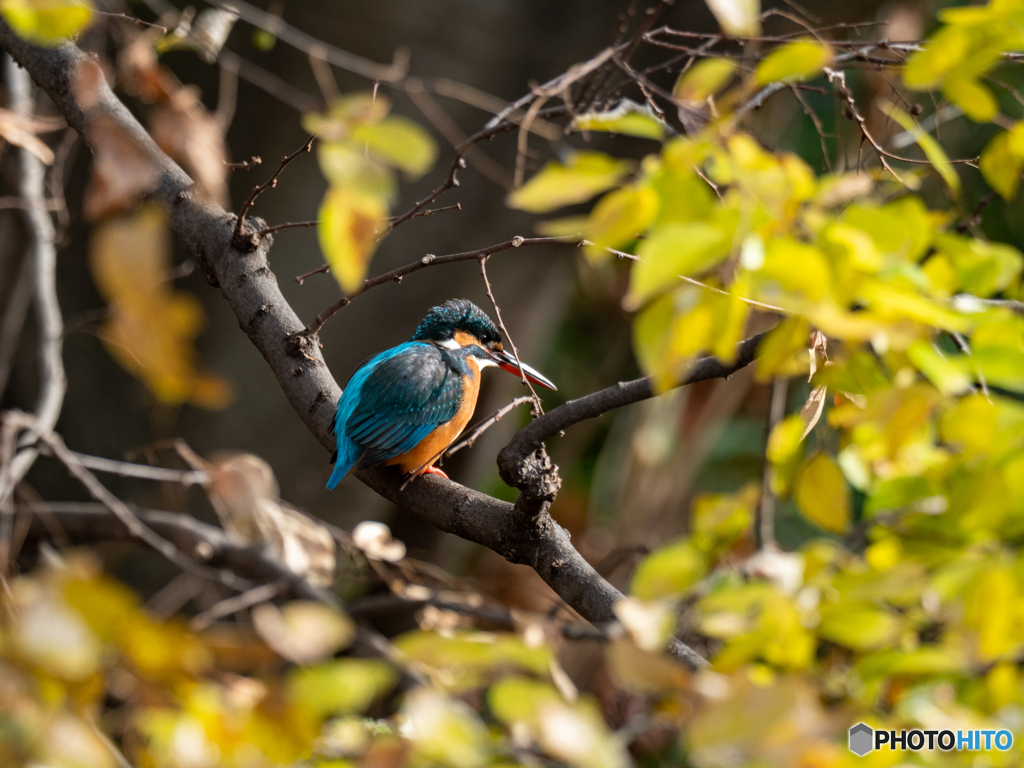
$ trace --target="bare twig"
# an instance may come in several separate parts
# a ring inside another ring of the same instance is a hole
[[[190,630],[194,632],[202,631],[214,622],[233,613],[243,611],[256,605],[271,600],[287,589],[287,582],[275,582],[255,587],[242,593],[218,602],[208,610],[193,617],[189,623]]]
[[[445,456],[449,457],[464,448],[472,447],[483,433],[498,422],[506,415],[524,403],[533,402],[533,396],[520,396],[496,411],[495,413],[479,422],[471,428],[467,436],[446,451]]]
[[[495,311],[500,330],[511,346],[516,363],[519,368],[522,382],[530,390],[535,411],[539,415],[544,413],[541,401],[523,369],[517,348],[502,319],[500,308],[495,298],[486,270],[487,256],[482,256],[479,260],[481,274],[487,295],[490,300]]]
[[[233,170],[243,170],[248,171],[253,167],[262,163],[262,158],[259,156],[253,156],[250,160],[238,162],[227,162],[226,165]]]
[[[1,418],[3,444],[0,448],[0,472],[8,475],[0,485],[0,509],[5,504],[11,489],[7,456],[11,453],[13,438],[19,432],[26,432],[47,447],[49,451],[86,490],[97,501],[104,505],[125,527],[129,533],[160,553],[178,567],[239,590],[247,589],[250,584],[229,573],[225,573],[196,563],[177,549],[171,542],[161,537],[134,515],[128,506],[103,486],[66,446],[61,438],[49,430],[41,420],[29,414],[18,411],[6,411]]]
[[[248,243],[243,236],[245,217],[247,213],[261,194],[271,188],[276,187],[278,179],[288,164],[300,155],[311,151],[315,137],[315,133],[307,139],[304,144],[292,153],[283,157],[278,168],[274,173],[265,183],[255,186],[250,195],[243,204],[237,215],[232,235],[234,244],[242,250],[250,250],[259,244],[259,233],[255,233],[249,237],[255,239]]]
[[[85,467],[91,470],[123,477],[127,477],[179,484],[184,486],[201,485],[209,483],[209,476],[205,471],[193,470],[183,470],[139,464],[98,457],[71,451],[70,453]]]
[[[399,282],[406,275],[431,266],[478,259],[503,251],[524,246],[555,244],[566,244],[577,245],[581,242],[579,237],[547,237],[525,238],[517,236],[504,242],[473,251],[439,256],[428,254],[419,260],[373,278],[365,280],[361,286],[351,293],[337,301],[322,312],[301,332],[303,336],[311,337],[316,335],[330,317],[346,306],[358,296],[375,287],[391,282]],[[299,282],[312,275],[326,270],[322,267],[296,278]]]
[[[34,291],[39,340],[40,390],[35,408],[35,417],[43,430],[51,430],[55,425],[62,406],[67,384],[62,360],[63,326],[56,290],[56,251],[54,243],[55,231],[45,203],[45,167],[37,157],[25,149],[20,149],[19,190],[27,205],[24,214],[27,231],[28,248],[25,258],[32,266],[34,277]],[[29,119],[33,112],[32,82],[29,73],[6,56],[7,81],[14,112]],[[31,467],[37,454],[33,448],[12,457],[6,476],[6,484],[0,481],[0,502],[9,495]]]

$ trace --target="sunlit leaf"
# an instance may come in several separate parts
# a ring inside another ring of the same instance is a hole
[[[952,102],[960,107],[968,117],[977,122],[988,122],[998,113],[998,104],[995,97],[989,89],[977,79],[969,76],[954,76],[946,79],[942,89],[943,94]]]
[[[572,153],[565,163],[551,162],[522,186],[507,197],[507,204],[511,207],[534,213],[547,212],[563,206],[584,202],[614,185],[633,168],[632,163],[615,159],[601,152],[584,151]]]
[[[907,351],[908,357],[921,372],[944,394],[951,395],[962,394],[971,388],[971,384],[968,378],[957,365],[946,358],[931,344],[925,341],[916,341]]]
[[[55,46],[76,35],[92,22],[93,6],[90,0],[0,0],[0,13],[17,34],[35,43],[46,46]]]
[[[763,85],[779,81],[790,82],[800,82],[818,75],[831,59],[833,54],[832,49],[824,43],[812,38],[804,38],[781,46],[770,53],[757,65],[754,76],[757,83]]]
[[[454,768],[477,768],[486,764],[487,730],[478,715],[464,702],[448,698],[438,691],[423,687],[416,689],[406,695],[402,711],[416,756],[425,764],[450,766]]]
[[[777,376],[793,376],[806,373],[808,366],[808,360],[806,352],[807,341],[810,331],[807,321],[802,316],[794,316],[785,320],[771,330],[758,346],[758,354],[756,364],[756,376],[759,381],[767,381]]]
[[[642,600],[652,600],[663,597],[682,594],[693,585],[704,575],[707,565],[705,558],[687,538],[659,548],[646,557],[641,563],[634,574],[630,589],[631,594]]]
[[[678,100],[694,102],[703,102],[726,86],[732,78],[736,70],[736,65],[733,60],[726,58],[706,58],[698,61],[680,76],[673,89],[673,94]]]
[[[342,187],[334,186],[329,189],[320,207],[318,230],[320,245],[333,274],[345,293],[355,290],[362,282],[379,239],[388,229],[388,207],[380,197]]]
[[[625,135],[656,140],[662,140],[665,135],[665,124],[647,108],[625,101],[619,108],[609,111],[584,113],[575,117],[570,125],[573,130],[615,133]]]
[[[890,102],[882,101],[880,107],[886,114],[894,120],[906,131],[911,134],[935,169],[946,184],[953,199],[958,198],[961,192],[961,185],[959,177],[949,160],[945,151],[934,138],[927,133],[915,122],[911,116]]]
[[[714,266],[728,256],[731,243],[729,233],[712,223],[694,222],[687,224],[666,224],[655,229],[642,242],[637,252],[640,261],[634,264],[630,274],[630,288],[624,303],[628,307],[637,308],[648,298],[666,289],[678,286],[680,275],[691,276],[698,274]]]
[[[294,601],[279,609],[271,603],[262,604],[252,609],[252,619],[257,632],[280,656],[298,664],[307,664],[325,659],[350,643],[355,635],[355,627],[347,616],[323,604],[305,601]]]
[[[344,658],[312,666],[294,669],[289,675],[288,686],[292,698],[301,709],[313,717],[321,718],[328,715],[363,712],[374,699],[390,690],[397,680],[397,675],[388,663],[379,659]]]
[[[361,124],[354,127],[351,134],[353,142],[384,162],[400,169],[411,178],[418,178],[432,168],[437,156],[438,150],[435,140],[421,127],[412,121],[400,116],[390,116],[379,122],[371,124]]]
[[[893,642],[900,630],[900,623],[896,616],[884,609],[868,604],[840,604],[823,611],[817,631],[821,637],[847,647],[859,650],[866,650],[882,648]]]
[[[755,37],[761,35],[760,12],[760,0],[706,0],[708,6],[714,15],[724,33],[732,36],[743,37]]]
[[[1024,168],[1024,123],[1018,121],[1008,130],[998,132],[983,149],[980,157],[979,168],[986,182],[1006,200],[1012,200],[1016,195]]]
[[[851,516],[851,501],[849,489],[837,464],[827,454],[819,453],[809,459],[802,468],[796,480],[794,496],[798,509],[809,520],[824,530],[840,534],[846,533],[849,527]]]
[[[586,229],[587,237],[593,244],[586,247],[587,254],[593,259],[607,256],[606,248],[618,248],[624,244],[630,242],[647,230],[657,213],[659,204],[658,194],[647,184],[634,187],[628,187],[610,192],[597,203],[587,221]]]

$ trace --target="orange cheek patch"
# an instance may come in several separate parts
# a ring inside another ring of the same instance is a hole
[[[479,344],[478,339],[472,334],[458,329],[454,334],[454,340],[458,343],[460,347],[471,346],[469,345]]]

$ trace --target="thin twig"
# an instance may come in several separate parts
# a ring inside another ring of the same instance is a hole
[[[225,572],[199,565],[180,551],[169,541],[161,537],[133,514],[129,507],[106,488],[65,445],[61,438],[49,430],[41,420],[29,414],[19,411],[6,411],[0,419],[3,429],[3,444],[0,448],[0,472],[7,468],[8,462],[2,460],[12,449],[11,443],[15,434],[23,430],[48,447],[49,451],[86,490],[92,498],[99,502],[118,518],[130,534],[161,554],[180,568],[241,591],[251,586],[247,581]],[[10,490],[0,496],[0,509],[5,504]],[[10,487],[8,477],[6,483],[0,483],[0,491]]]
[[[54,226],[46,207],[45,196],[45,167],[37,157],[25,149],[20,149],[19,191],[27,204],[24,215],[28,236],[28,245],[25,257],[33,267],[35,304],[38,328],[38,354],[41,384],[34,415],[45,432],[54,428],[61,410],[67,385],[62,359],[63,325],[56,289],[56,256]],[[6,60],[8,88],[14,112],[27,119],[33,115],[33,85],[29,74],[8,56]],[[3,502],[29,470],[38,454],[33,448],[12,456],[5,483],[0,483],[0,515],[3,508]]]
[[[254,166],[262,163],[262,158],[259,156],[253,156],[250,160],[238,162],[227,162],[226,165],[233,170],[243,170],[248,171]]]
[[[219,619],[234,613],[240,612],[258,604],[271,600],[287,589],[287,582],[275,582],[255,587],[247,591],[218,602],[208,610],[195,616],[189,623],[189,629],[194,632],[200,632]]]
[[[70,453],[85,467],[91,470],[121,477],[129,477],[149,480],[157,482],[167,482],[187,486],[207,484],[210,479],[207,472],[194,470],[183,470],[139,464],[98,457],[71,451]]]
[[[246,215],[261,194],[271,188],[276,187],[278,179],[288,164],[300,155],[311,151],[316,135],[312,134],[304,143],[304,144],[292,153],[283,157],[278,168],[265,184],[255,186],[249,196],[243,204],[237,216],[232,235],[233,241],[237,243],[241,240]],[[247,245],[256,246],[259,241],[259,235],[255,234],[256,241]],[[247,244],[235,245],[244,250]]]
[[[502,419],[507,414],[522,404],[534,401],[531,396],[520,396],[498,410],[493,414],[479,422],[471,428],[468,436],[448,449],[444,455],[448,458],[464,448],[473,446],[483,433]]]
[[[314,336],[332,316],[358,296],[374,287],[391,282],[401,282],[402,278],[406,275],[431,266],[478,259],[503,251],[524,246],[555,244],[579,245],[581,241],[579,237],[547,237],[525,238],[517,236],[504,242],[473,251],[439,256],[428,254],[419,260],[373,278],[365,280],[361,286],[351,293],[337,301],[318,315],[300,334],[309,337]],[[322,267],[298,278],[304,279],[309,276],[326,270]]]
[[[522,382],[530,390],[537,416],[544,413],[541,401],[523,369],[517,348],[503,321],[500,309],[493,292],[486,270],[487,256],[482,256],[479,260],[481,275],[484,282],[486,293],[495,311],[500,330],[511,346],[516,363],[519,368]]]

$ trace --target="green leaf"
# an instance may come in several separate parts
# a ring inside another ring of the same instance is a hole
[[[833,54],[829,46],[813,38],[803,38],[776,48],[759,63],[753,76],[757,84],[764,85],[777,81],[790,82],[800,82],[818,75],[831,59]]]
[[[944,27],[929,41],[925,44],[924,50],[915,52],[910,57],[903,71],[903,80],[908,87],[917,90],[928,90],[940,86],[947,74],[959,66],[968,55],[971,42],[970,35],[966,30],[955,27]]]
[[[986,182],[1005,199],[1009,201],[1015,198],[1024,170],[1024,123],[1017,122],[1008,130],[997,133],[989,142],[981,153],[979,167]]]
[[[613,191],[604,196],[593,209],[587,223],[586,229],[587,237],[593,244],[586,246],[586,254],[592,258],[608,256],[606,248],[615,248],[632,241],[647,230],[657,214],[659,203],[658,194],[647,184]]]
[[[970,379],[964,374],[961,366],[941,355],[939,351],[929,342],[921,340],[915,342],[908,348],[907,353],[911,361],[932,383],[941,392],[946,395],[956,395],[966,393],[971,387]]]
[[[703,577],[707,568],[705,557],[689,539],[683,539],[658,549],[645,558],[635,572],[631,583],[630,594],[642,600],[652,600],[663,597],[682,594]]]
[[[438,153],[438,147],[432,137],[419,124],[400,116],[390,116],[378,123],[358,125],[352,130],[352,139],[358,145],[364,146],[371,154],[386,163],[400,169],[412,178],[418,178],[432,168]]]
[[[841,603],[822,610],[820,622],[817,631],[820,637],[855,650],[869,650],[881,648],[891,645],[898,637],[901,627],[899,619],[888,611],[868,603]]]
[[[507,203],[510,207],[534,213],[547,212],[563,206],[584,202],[614,185],[634,168],[633,162],[617,160],[604,153],[587,151],[574,153],[565,164],[551,162],[521,187],[507,196]]]
[[[958,105],[969,118],[977,122],[987,122],[993,119],[998,111],[998,104],[992,92],[976,78],[955,75],[946,79],[941,92],[952,102]]]
[[[510,726],[515,723],[532,723],[539,717],[540,711],[545,705],[561,703],[561,698],[555,688],[550,684],[518,676],[509,676],[503,678],[490,687],[487,696],[489,708],[500,722]]]
[[[390,690],[398,679],[393,668],[384,660],[347,658],[293,670],[288,681],[292,700],[312,717],[321,718],[330,715],[363,712],[374,699]]]
[[[7,22],[18,35],[32,42],[45,46],[56,46],[80,32],[91,23],[94,9],[91,0],[0,0],[0,13]]]
[[[494,635],[489,633],[462,632],[452,637],[446,637],[433,632],[415,630],[404,634],[395,640],[395,646],[406,659],[437,670],[439,677],[445,679],[445,688],[461,690],[482,685],[488,673],[498,669],[514,667],[540,675],[548,675],[552,656],[547,646],[528,647],[520,637],[513,634]]]
[[[760,0],[706,0],[707,5],[714,15],[722,30],[728,35],[738,37],[756,37],[761,34],[760,11]]]
[[[680,75],[673,89],[673,95],[681,101],[704,102],[711,96],[716,94],[728,84],[734,75],[736,68],[735,62],[726,58],[707,58],[699,61]]]
[[[333,186],[328,191],[320,207],[318,231],[320,245],[333,274],[344,292],[348,293],[356,289],[362,282],[379,239],[388,229],[388,209],[384,200],[378,196],[343,187]]]
[[[633,322],[633,346],[639,367],[647,375],[654,375],[662,366],[667,357],[675,311],[673,294],[664,294],[650,302],[638,313]]]
[[[819,527],[832,533],[843,534],[848,531],[851,517],[851,501],[849,489],[838,466],[833,459],[823,453],[817,453],[807,461],[797,477],[794,495],[797,506],[803,516]]]
[[[585,113],[574,118],[570,126],[572,130],[614,133],[662,141],[665,135],[665,124],[648,110],[630,102],[624,102],[618,108],[610,111]]]
[[[936,238],[935,244],[938,251],[948,256],[962,290],[977,296],[987,297],[1005,290],[1015,283],[1020,276],[1024,262],[1024,255],[1011,245],[948,234],[944,234]]]
[[[810,328],[805,319],[799,315],[785,320],[771,330],[758,346],[758,353],[756,363],[756,378],[760,381],[768,381],[777,376],[785,376],[806,375],[809,365],[807,352],[809,340]]]
[[[945,152],[935,139],[927,133],[905,112],[890,102],[882,101],[879,106],[886,114],[897,122],[906,131],[911,134],[935,169],[943,179],[949,189],[951,195],[954,199],[958,198],[961,192],[961,185],[960,180]]]
[[[648,298],[666,289],[678,286],[680,275],[691,276],[715,266],[728,256],[731,245],[731,237],[719,226],[706,222],[692,222],[685,224],[666,224],[655,228],[641,244],[637,254],[641,261],[634,264],[630,276],[630,288],[623,305],[636,309]]]

